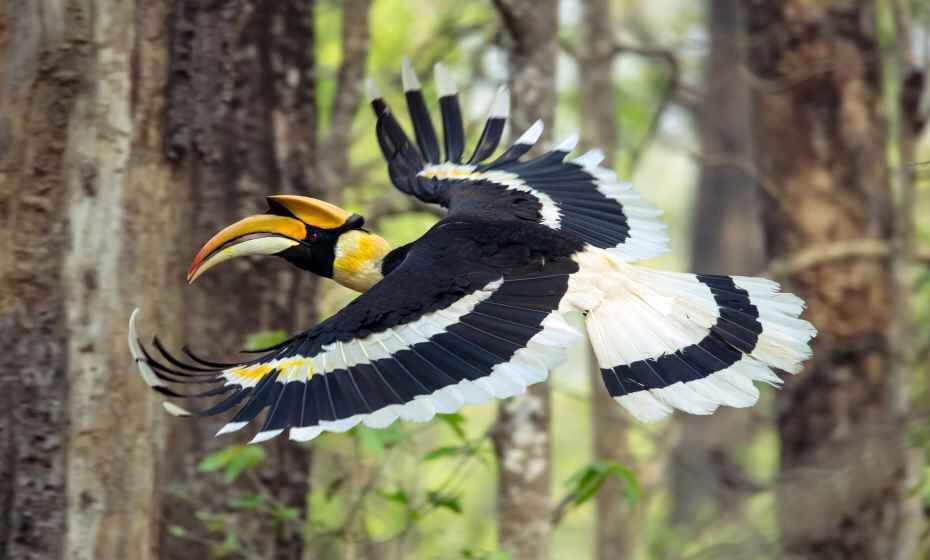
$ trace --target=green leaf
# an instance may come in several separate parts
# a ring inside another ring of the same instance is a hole
[[[467,448],[460,446],[441,446],[430,451],[423,456],[422,461],[426,462],[436,460],[444,457],[448,457],[467,453]]]
[[[608,478],[617,477],[623,484],[623,490],[624,498],[629,505],[635,504],[639,496],[639,485],[634,473],[623,465],[615,462],[600,460],[595,460],[580,469],[569,478],[566,483],[571,489],[574,505],[579,506],[591,499],[600,489]]]
[[[226,555],[240,550],[239,542],[235,531],[227,531],[222,545],[222,549]]]
[[[186,536],[187,532],[185,528],[177,525],[171,525],[168,530],[169,534],[177,538],[183,538]]]
[[[335,529],[341,526],[346,516],[347,512],[345,500],[342,493],[327,497],[323,489],[317,488],[311,491],[307,511],[309,525],[319,530],[326,531]]]
[[[619,465],[615,465],[611,470],[612,474],[620,478],[623,482],[623,490],[624,498],[629,506],[633,506],[638,502],[640,494],[640,488],[638,480],[633,472],[625,466]]]
[[[209,472],[219,470],[227,465],[232,455],[231,447],[227,447],[208,455],[201,460],[197,467],[198,471],[203,472]]]
[[[248,337],[245,344],[245,350],[252,351],[270,347],[281,343],[288,339],[288,334],[282,330],[270,330],[256,333]]]
[[[257,509],[265,504],[266,500],[265,496],[253,493],[244,493],[230,501],[230,506],[234,508],[247,509]]]
[[[323,496],[327,501],[338,495],[341,488],[345,485],[346,481],[346,476],[337,476],[330,483],[326,485],[323,492]]]
[[[409,503],[409,496],[403,488],[398,487],[398,488],[392,491],[382,490],[378,490],[377,493],[384,499],[388,501],[406,505]]]
[[[466,433],[464,428],[465,418],[461,413],[452,413],[450,414],[438,414],[436,417],[448,426],[448,428],[457,436],[462,440],[466,439]]]
[[[362,453],[368,456],[379,458],[384,455],[385,445],[380,433],[376,430],[367,427],[362,425],[353,428],[353,434]]]
[[[466,560],[511,560],[512,558],[509,553],[502,551],[482,551],[469,548],[461,550],[462,557]]]
[[[448,509],[456,513],[461,514],[463,510],[460,499],[458,497],[434,491],[428,491],[427,496],[429,503],[438,508],[443,508]]]
[[[224,483],[229,484],[235,481],[242,472],[247,469],[256,466],[266,458],[266,452],[263,447],[250,445],[240,445],[227,465],[224,474]]]
[[[575,506],[579,506],[589,500],[602,486],[606,478],[603,472],[593,468],[589,468],[584,471],[582,475],[578,480],[573,491],[574,497],[574,502]]]
[[[367,456],[374,458],[379,458],[383,457],[385,450],[390,447],[405,439],[408,435],[403,429],[400,424],[396,423],[382,429],[374,429],[361,425],[355,427],[350,432],[355,438],[360,450]]]
[[[227,519],[225,515],[202,511],[197,511],[195,514],[196,518],[201,521],[208,531],[215,533],[221,533],[225,531],[227,527]]]
[[[273,510],[273,514],[276,519],[281,522],[285,522],[297,520],[299,517],[299,509],[295,507],[283,506],[278,506]]]
[[[229,446],[204,458],[198,465],[198,469],[202,472],[209,472],[224,469],[224,482],[229,485],[246,469],[256,465],[265,459],[267,453],[261,446],[240,445]]]

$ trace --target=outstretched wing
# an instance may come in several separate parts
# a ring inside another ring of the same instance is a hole
[[[381,96],[369,81],[371,104],[378,118],[376,132],[393,184],[400,190],[425,202],[439,204],[450,209],[450,213],[472,211],[477,207],[486,212],[490,206],[502,217],[509,213],[514,217],[531,220],[571,234],[583,241],[631,261],[652,257],[668,251],[664,224],[658,218],[662,212],[643,200],[630,184],[619,181],[613,171],[600,166],[603,156],[598,150],[591,151],[572,161],[564,161],[578,140],[573,136],[537,158],[522,160],[523,156],[536,144],[543,130],[543,122],[537,121],[497,158],[487,163],[499,145],[508,115],[509,102],[506,90],[499,91],[474,151],[464,162],[465,136],[456,86],[442,65],[436,65],[436,78],[443,132],[445,159],[441,159],[439,143],[417,77],[405,58],[402,74],[406,100],[416,140],[416,147],[409,139]],[[505,205],[500,198],[500,192],[521,193],[517,200],[507,199]]]
[[[268,409],[265,421],[253,441],[265,441],[290,428],[290,439],[306,441],[325,431],[342,432],[361,422],[370,427],[384,427],[398,418],[424,422],[438,413],[450,413],[464,405],[519,394],[530,384],[545,380],[548,370],[563,359],[563,350],[581,336],[556,312],[567,288],[568,276],[579,269],[568,246],[561,254],[551,252],[552,242],[537,234],[539,250],[525,243],[527,232],[494,230],[483,225],[442,222],[412,246],[401,264],[387,277],[328,320],[249,361],[229,365],[205,360],[185,349],[187,362],[173,357],[155,340],[158,357],[146,350],[136,334],[136,312],[130,322],[129,344],[146,383],[169,397],[224,397],[213,405],[195,412],[167,402],[165,408],[176,415],[217,415],[239,406],[235,415],[219,433],[236,432]],[[186,395],[176,389],[185,385],[207,385],[206,389]]]

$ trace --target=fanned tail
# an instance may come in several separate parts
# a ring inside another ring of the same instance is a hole
[[[656,421],[678,409],[694,414],[711,414],[720,405],[748,408],[759,399],[755,380],[778,386],[782,381],[772,368],[796,374],[811,354],[809,341],[817,332],[811,323],[799,318],[805,303],[792,294],[780,292],[778,283],[765,279],[734,276],[699,275],[658,271],[626,263],[605,251],[590,248],[579,259],[583,271],[570,287],[576,306],[587,311],[586,327],[608,391],[615,400],[639,420]]]

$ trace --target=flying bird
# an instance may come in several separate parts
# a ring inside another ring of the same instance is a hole
[[[377,429],[400,419],[425,422],[438,413],[452,413],[464,405],[518,395],[565,359],[566,349],[585,339],[593,348],[607,392],[639,421],[657,421],[677,409],[694,414],[710,414],[720,406],[749,407],[759,398],[756,380],[776,386],[782,381],[772,368],[794,373],[810,355],[809,341],[817,331],[800,317],[805,304],[769,279],[665,272],[635,264],[668,250],[661,212],[600,164],[603,155],[595,150],[568,161],[577,137],[570,138],[537,157],[526,157],[542,135],[543,125],[539,120],[494,158],[508,118],[509,99],[506,90],[499,90],[476,145],[465,159],[465,134],[456,85],[441,63],[434,68],[442,133],[441,146],[418,80],[406,58],[402,68],[402,81],[415,141],[411,141],[370,80],[368,91],[377,120],[376,133],[392,183],[404,193],[448,209],[448,214],[413,243],[392,249],[386,240],[364,228],[364,218],[323,201],[296,195],[269,196],[267,212],[247,217],[215,234],[196,255],[187,274],[191,282],[221,262],[246,255],[269,255],[363,293],[335,315],[249,359],[234,363],[212,362],[183,347],[184,358],[175,357],[155,338],[156,353],[144,347],[137,333],[137,309],[129,321],[129,346],[145,383],[168,397],[216,398],[199,410],[166,401],[165,408],[174,415],[216,415],[237,409],[217,435],[241,430],[268,409],[253,442],[266,441],[288,430],[290,439],[306,442],[324,432],[343,432],[360,423]],[[583,333],[565,319],[572,314],[583,315]]]

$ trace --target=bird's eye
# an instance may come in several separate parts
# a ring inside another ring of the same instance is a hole
[[[319,239],[320,235],[318,232],[309,232],[307,238],[308,242],[315,242]]]

